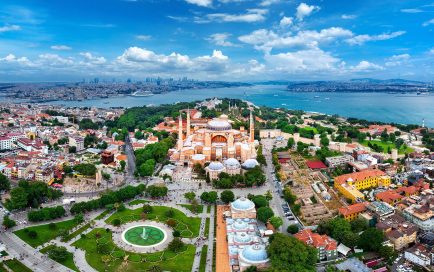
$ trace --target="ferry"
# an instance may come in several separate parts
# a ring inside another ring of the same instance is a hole
[[[154,94],[152,92],[148,91],[137,91],[133,93],[132,92],[132,96],[137,96],[144,97],[153,96]]]

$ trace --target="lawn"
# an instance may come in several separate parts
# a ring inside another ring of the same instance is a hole
[[[368,143],[375,144],[382,147],[383,149],[383,153],[387,153],[389,148],[391,149],[396,148],[396,145],[394,143],[390,142],[384,142],[377,140],[364,140],[361,144],[365,146],[368,146]],[[412,153],[414,150],[411,148],[405,145],[402,145],[398,151],[399,154]]]
[[[210,220],[210,219],[211,218],[206,218],[205,232],[204,234],[207,238],[209,235]]]
[[[193,205],[189,204],[178,204],[178,205],[183,207],[187,209],[196,214],[199,213],[201,213],[203,211],[203,207],[205,206],[201,205],[197,205],[197,210],[195,210]]]
[[[152,213],[146,214],[148,220],[151,220],[165,223],[169,218],[165,214],[168,210],[172,209],[174,213],[173,219],[177,221],[177,225],[173,228],[181,233],[181,237],[189,238],[198,236],[199,232],[201,219],[197,217],[188,217],[183,213],[177,209],[161,206],[152,206],[153,210]],[[134,210],[126,209],[122,211],[115,213],[104,221],[111,225],[114,219],[120,219],[121,223],[124,224],[128,222],[142,220],[142,207]]]
[[[4,261],[4,264],[13,271],[16,272],[32,272],[32,270],[26,266],[16,259],[10,259],[12,260],[8,260]]]
[[[210,213],[211,211],[211,205],[207,205],[207,213]]]
[[[118,271],[128,272],[139,271],[146,271],[153,266],[158,266],[163,271],[171,271],[184,272],[191,271],[195,253],[195,247],[191,245],[186,245],[183,251],[177,254],[167,250],[159,252],[147,254],[142,254],[124,251],[124,250],[117,247],[112,240],[112,233],[105,230],[106,229],[99,228],[91,231],[87,236],[87,238],[81,238],[72,245],[87,251],[86,252],[86,259],[89,264],[98,271],[107,271],[111,272]],[[109,258],[106,265],[102,260],[103,254],[97,253],[97,241],[107,243],[111,253],[108,254]],[[100,234],[100,238],[96,238],[97,231]],[[124,261],[127,255],[128,261]]]
[[[135,199],[137,200],[134,200],[128,203],[129,206],[132,206],[140,204],[144,204],[150,202],[149,200],[139,199]]]
[[[72,270],[79,272],[79,270],[76,266],[73,260],[73,253],[69,252],[68,251],[67,258],[62,262],[57,262],[71,269]],[[41,250],[39,251],[44,254],[48,252],[53,246],[51,245],[46,247]]]
[[[57,227],[53,230],[49,228],[49,224],[34,226],[18,230],[13,233],[32,247],[36,247],[54,239],[59,236],[62,229],[69,231],[77,225],[74,219],[69,220],[55,223]],[[37,238],[30,238],[28,234],[29,230],[34,230],[37,234]]]
[[[103,218],[109,213],[112,211],[110,210],[106,210],[104,211],[96,217],[95,216],[95,220],[99,220]]]
[[[67,242],[74,238],[76,236],[80,234],[86,230],[90,227],[90,223],[88,223],[84,225],[72,233],[69,234],[64,241]]]
[[[205,272],[206,270],[206,262],[208,247],[207,245],[204,245],[202,248],[200,260],[199,272]]]

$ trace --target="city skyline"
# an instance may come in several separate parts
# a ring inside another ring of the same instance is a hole
[[[0,81],[75,81],[91,77],[126,79],[142,79],[146,77],[187,77],[202,80],[229,80],[238,81],[267,80],[315,80],[322,79],[339,80],[364,77],[385,78],[401,78],[426,81],[432,81],[434,52],[432,33],[434,25],[434,4],[426,1],[353,1],[349,4],[338,1],[294,1],[272,0],[255,1],[243,0],[193,0],[161,1],[141,0],[79,1],[69,2],[46,1],[42,4],[29,0],[12,1],[6,0],[0,4]]]

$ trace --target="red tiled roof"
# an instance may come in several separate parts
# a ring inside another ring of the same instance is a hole
[[[301,231],[294,235],[295,238],[305,243],[305,244],[313,246],[317,248],[319,247],[323,247],[327,250],[336,250],[337,248],[337,242],[326,235],[322,235],[315,233],[311,232],[313,231],[309,229],[305,229]]]
[[[376,194],[376,198],[380,200],[388,203],[392,202],[396,200],[400,200],[404,197],[403,196],[393,190],[391,190],[382,192]]]
[[[306,163],[309,168],[312,169],[326,169],[327,167],[323,162],[319,161],[307,161]]]
[[[358,203],[345,207],[343,207],[339,208],[339,214],[346,216],[353,214],[362,212],[366,210],[367,202],[362,202],[364,203]]]
[[[373,169],[375,170],[366,170],[359,172],[352,173],[346,174],[339,176],[337,176],[334,180],[336,184],[341,184],[346,182],[349,178],[353,179],[354,182],[361,180],[364,180],[370,177],[374,177],[387,175],[382,171],[377,169]]]

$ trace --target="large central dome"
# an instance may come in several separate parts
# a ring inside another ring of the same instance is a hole
[[[227,120],[215,118],[215,119],[212,120],[208,122],[207,127],[208,129],[218,131],[229,130],[232,128],[230,123]]]

